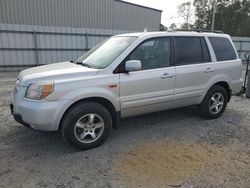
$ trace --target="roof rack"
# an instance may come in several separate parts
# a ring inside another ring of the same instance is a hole
[[[200,33],[207,32],[214,33],[218,33],[222,34],[223,32],[224,31],[217,30],[213,30],[199,29],[172,29],[174,30],[168,30],[167,32],[184,31],[185,33],[185,31],[189,32],[188,31],[198,32]]]

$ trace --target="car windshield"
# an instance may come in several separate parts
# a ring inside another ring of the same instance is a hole
[[[112,37],[93,48],[89,51],[80,57],[77,61],[78,63],[82,63],[82,65],[86,66],[91,68],[102,69],[110,65],[124,50],[128,48],[128,46],[137,38],[135,37],[125,37],[119,36],[121,37]]]

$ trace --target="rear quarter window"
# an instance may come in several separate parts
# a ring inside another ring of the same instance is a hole
[[[221,61],[234,60],[237,58],[236,54],[232,45],[229,39],[221,37],[209,37],[209,39],[214,50],[217,60],[217,61]]]

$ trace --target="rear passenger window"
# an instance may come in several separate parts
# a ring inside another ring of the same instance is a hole
[[[192,64],[206,62],[210,62],[210,57],[207,45],[203,37],[175,37],[175,51],[176,53],[175,64],[178,65]]]
[[[221,61],[232,60],[236,59],[236,54],[231,43],[227,38],[217,37],[209,37],[209,39],[211,43],[215,53],[217,60],[217,61]]]

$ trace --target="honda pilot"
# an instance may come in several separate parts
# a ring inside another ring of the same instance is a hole
[[[240,79],[241,75],[242,65],[229,35],[209,32],[187,32],[173,31],[171,32],[151,32],[122,34],[111,37],[84,54],[74,62],[64,62],[41,66],[21,71],[18,76],[12,96],[11,109],[15,120],[33,129],[44,131],[60,131],[65,141],[71,145],[83,149],[89,149],[98,146],[103,143],[108,136],[112,128],[116,128],[120,119],[133,116],[187,106],[197,106],[197,111],[203,118],[212,119],[220,117],[223,113],[232,95],[240,91],[242,84]]]

